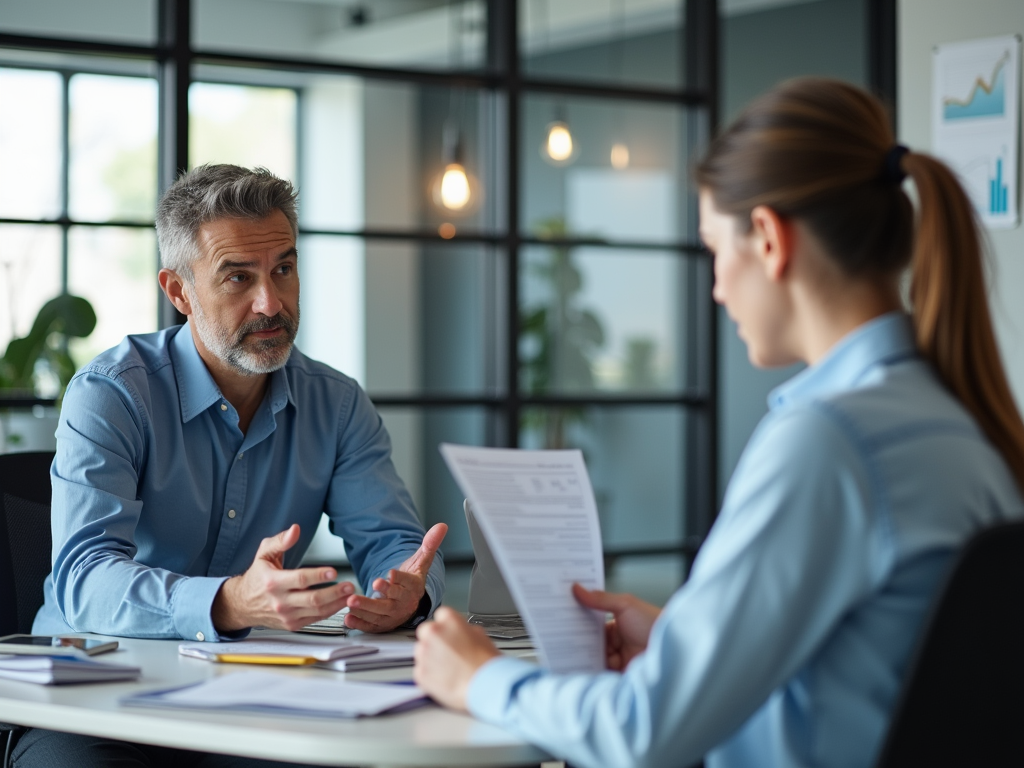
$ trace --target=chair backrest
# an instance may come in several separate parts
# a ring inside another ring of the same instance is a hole
[[[51,489],[49,472],[54,452],[28,452],[0,455],[0,635],[30,632],[35,615],[43,602],[43,583],[51,568],[51,536],[50,519]]]
[[[976,535],[962,551],[936,604],[910,666],[876,768],[998,766],[1024,766],[1024,560],[1024,522],[997,525]]]

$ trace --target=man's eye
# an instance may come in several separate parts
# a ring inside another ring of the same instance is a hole
[[[278,272],[283,275],[291,275],[293,271],[292,265],[282,265],[278,268]]]
[[[247,279],[246,275],[242,274],[235,274],[228,277],[228,281],[238,284],[242,283]]]

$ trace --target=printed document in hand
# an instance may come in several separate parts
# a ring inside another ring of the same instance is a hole
[[[194,685],[133,695],[121,699],[122,704],[175,708],[243,711],[265,714],[340,717],[355,717],[376,715],[417,706],[427,700],[416,686],[350,682],[320,677],[297,677],[260,671],[245,671],[214,677]]]
[[[570,588],[575,581],[589,589],[604,589],[604,575],[602,545],[595,498],[580,450],[536,451],[484,448],[442,444],[440,450],[460,488],[469,500],[496,561],[537,648],[542,665],[555,672],[599,671],[605,668],[604,613],[583,608],[574,597]]]

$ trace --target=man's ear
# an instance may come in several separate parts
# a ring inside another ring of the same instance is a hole
[[[175,271],[165,268],[159,270],[158,277],[159,283],[161,288],[167,297],[180,313],[187,316],[192,314],[192,310],[190,301],[184,289],[184,281]]]
[[[792,221],[782,216],[772,208],[762,205],[754,208],[751,213],[752,239],[755,245],[755,250],[761,261],[770,280],[779,281],[785,275],[793,257],[795,235]]]

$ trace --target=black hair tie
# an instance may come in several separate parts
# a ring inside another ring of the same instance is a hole
[[[894,144],[887,152],[884,158],[881,179],[886,182],[899,185],[907,177],[901,166],[901,162],[903,157],[910,152],[909,148],[900,144]]]

